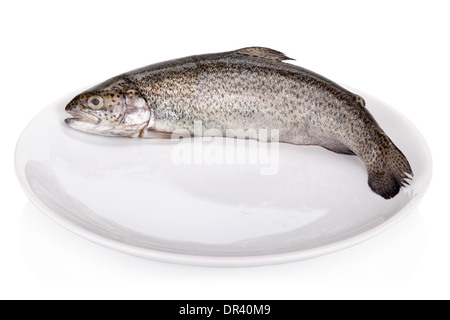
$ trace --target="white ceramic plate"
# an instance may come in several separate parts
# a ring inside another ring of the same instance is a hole
[[[428,147],[421,134],[406,118],[378,100],[363,93],[359,93],[365,98],[368,108],[391,138],[409,159],[415,175],[410,187],[404,189],[393,199],[386,201],[368,188],[366,169],[357,157],[336,154],[319,147],[259,143],[255,141],[215,138],[211,141],[199,138],[180,141],[101,137],[76,131],[68,127],[63,121],[68,116],[64,111],[64,107],[74,94],[64,97],[39,113],[25,129],[18,142],[15,161],[18,178],[31,201],[50,217],[63,226],[81,236],[108,247],[145,258],[178,263],[215,266],[247,266],[280,263],[311,258],[351,246],[378,234],[404,217],[418,204],[431,179],[431,157]],[[224,158],[224,164],[210,163]]]

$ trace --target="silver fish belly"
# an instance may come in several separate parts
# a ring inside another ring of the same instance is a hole
[[[137,137],[167,137],[174,132],[186,132],[191,135],[195,135],[195,125],[200,123],[204,134],[230,135],[241,138],[236,132],[246,132],[246,137],[258,139],[256,132],[261,129],[279,130],[279,141],[302,145],[318,145],[338,153],[356,155],[364,162],[368,173],[368,182],[373,191],[387,199],[394,197],[412,175],[412,170],[406,158],[383,131],[366,108],[363,98],[347,90],[335,83],[315,73],[282,61],[290,59],[278,51],[266,48],[252,47],[229,52],[188,57],[152,65],[123,74],[102,83],[76,97],[67,105],[66,110],[74,116],[65,121],[75,129],[103,135]]]

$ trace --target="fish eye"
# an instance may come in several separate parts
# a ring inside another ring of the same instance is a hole
[[[103,99],[99,96],[93,96],[88,99],[88,105],[90,108],[97,109],[101,108],[103,105]]]

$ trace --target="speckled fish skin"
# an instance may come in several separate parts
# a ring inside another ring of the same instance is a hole
[[[146,137],[160,137],[182,129],[194,135],[194,124],[200,122],[205,133],[211,128],[225,136],[227,129],[279,129],[279,141],[302,145],[318,145],[339,153],[357,155],[367,167],[369,185],[374,192],[387,199],[394,197],[412,176],[412,170],[406,158],[383,131],[366,108],[363,98],[347,90],[322,76],[292,64],[282,62],[291,59],[279,52],[268,48],[252,47],[229,52],[188,57],[155,64],[114,77],[77,96],[65,108],[74,117],[65,120],[72,128],[92,133],[111,136]]]

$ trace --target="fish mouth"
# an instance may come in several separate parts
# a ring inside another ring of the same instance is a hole
[[[100,123],[101,119],[93,115],[83,111],[67,111],[68,113],[72,115],[72,117],[70,118],[65,119],[66,124],[70,124],[74,122],[85,122],[90,123],[95,125]]]

